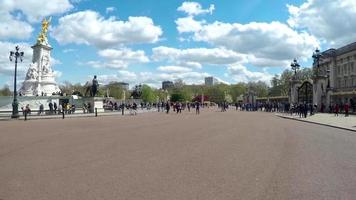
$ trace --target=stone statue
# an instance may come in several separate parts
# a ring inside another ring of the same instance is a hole
[[[45,75],[53,72],[52,71],[50,68],[50,61],[48,56],[46,55],[47,56],[43,56],[42,61],[42,73]]]
[[[26,80],[37,80],[38,76],[37,70],[36,67],[36,63],[32,63],[32,65],[31,63],[28,71],[26,75]]]
[[[97,77],[95,74],[94,77],[92,81],[92,87],[91,92],[92,90],[91,95],[93,97],[95,97],[99,86],[97,79]]]
[[[44,44],[48,45],[47,34],[49,25],[51,21],[51,17],[47,20],[44,18],[42,22],[42,28],[40,33],[37,39],[37,43],[40,44]]]
[[[87,81],[84,86],[86,90],[84,96],[88,96],[88,92],[89,93],[91,97],[92,95],[92,86],[90,82],[91,81]]]

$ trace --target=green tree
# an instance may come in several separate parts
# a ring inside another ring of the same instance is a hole
[[[156,100],[156,95],[153,89],[147,85],[144,84],[142,87],[141,91],[142,91],[141,97],[144,102],[148,102],[151,103],[156,102],[157,98]]]
[[[121,85],[117,82],[110,82],[109,84],[105,86],[105,89],[107,89],[109,93],[109,97],[110,96],[116,99],[122,99],[124,95],[124,90]]]
[[[280,96],[288,96],[290,88],[290,82],[294,74],[294,72],[288,69],[287,69],[283,71],[281,75],[280,82]]]
[[[250,90],[255,92],[258,97],[264,97],[268,96],[269,87],[268,86],[266,83],[261,81],[256,81],[258,82],[250,82],[247,84],[247,88]]]
[[[304,81],[312,78],[313,74],[313,69],[311,68],[304,68],[298,71],[298,76],[302,82],[303,81]]]
[[[212,102],[219,103],[223,103],[221,102],[225,101],[225,94],[228,94],[230,90],[229,86],[221,83],[222,84],[215,85],[208,87],[205,88],[204,95],[206,95],[208,96],[210,101]]]
[[[185,99],[183,94],[179,92],[174,92],[176,93],[172,93],[171,96],[170,100],[173,102],[183,102],[184,100]]]
[[[230,90],[229,92],[232,98],[233,102],[236,102],[237,100],[240,96],[245,94],[247,90],[247,87],[245,83],[237,83],[239,84],[235,84],[230,86]]]
[[[182,102],[185,101],[191,101],[193,96],[193,94],[190,86],[185,85],[178,88],[174,88],[172,91],[171,96],[171,101],[175,102],[178,101]]]
[[[4,85],[4,86],[0,91],[0,96],[12,96],[13,95],[8,85]]]

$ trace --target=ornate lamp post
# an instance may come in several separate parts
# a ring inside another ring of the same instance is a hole
[[[21,63],[24,55],[24,52],[19,52],[19,46],[17,46],[15,47],[16,51],[15,52],[11,51],[10,52],[9,59],[11,62],[14,58],[15,62],[15,66],[14,81],[14,97],[12,105],[12,113],[11,118],[19,118],[18,108],[17,93],[17,66],[18,60],[19,58]]]
[[[317,77],[319,75],[320,61],[322,57],[322,54],[321,54],[319,49],[316,49],[312,56],[312,57],[314,60],[314,65],[316,64],[316,73]]]
[[[294,59],[292,63],[291,62],[291,67],[294,72],[295,77],[296,79],[297,70],[299,70],[300,66],[300,65],[297,60],[298,59]]]

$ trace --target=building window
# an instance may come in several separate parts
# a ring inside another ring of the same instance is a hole
[[[352,62],[350,63],[351,67],[351,73],[354,74],[354,62]]]

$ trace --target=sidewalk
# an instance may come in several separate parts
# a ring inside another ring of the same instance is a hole
[[[349,115],[349,117],[345,117],[344,114],[339,114],[339,116],[334,116],[334,114],[323,113],[319,113],[312,115],[314,116],[309,116],[306,118],[300,118],[299,116],[295,115],[292,116],[288,114],[278,113],[276,116],[288,119],[296,120],[311,123],[327,126],[337,128],[348,130],[356,132],[356,116],[354,115]]]
[[[62,119],[62,114],[48,115],[42,115],[32,114],[34,115],[29,115],[27,116],[27,120],[50,119]],[[77,112],[79,113],[69,114],[65,114],[65,118],[69,118],[88,117],[95,117],[95,113],[85,113]],[[122,112],[120,111],[109,111],[105,112],[99,112],[97,113],[98,117],[105,116],[122,116]],[[148,110],[144,109],[144,110],[139,109],[137,110],[137,114],[140,114],[150,112],[157,112],[156,108]],[[3,121],[12,120],[10,116],[11,115],[0,115],[0,121]],[[125,110],[124,116],[130,116],[131,114],[129,110]],[[20,118],[17,120],[24,120],[24,116],[20,113]]]

